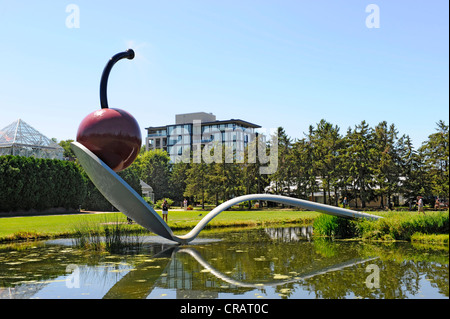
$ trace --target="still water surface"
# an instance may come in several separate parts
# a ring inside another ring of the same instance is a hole
[[[0,246],[0,299],[15,298],[149,298],[153,299],[192,298],[302,299],[307,298],[374,298],[389,299],[412,298],[449,298],[449,258],[448,247],[415,246],[409,243],[375,244],[356,242],[332,241],[311,237],[311,228],[277,228],[233,230],[203,234],[189,246],[177,246],[156,237],[146,237],[144,245],[138,250],[130,250],[115,254],[90,252],[75,248],[69,239],[19,245]]]

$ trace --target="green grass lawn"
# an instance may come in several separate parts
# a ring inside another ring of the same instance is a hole
[[[94,214],[55,215],[23,217],[0,218],[0,242],[16,240],[69,236],[73,235],[75,229],[84,223],[92,224],[110,222],[126,222],[126,217],[121,213],[99,213]],[[209,223],[207,227],[232,227],[282,225],[311,225],[321,214],[317,212],[291,210],[293,209],[281,209],[277,210],[225,211],[220,214]],[[415,232],[424,232],[423,230],[434,226],[433,216],[441,216],[437,222],[444,217],[436,212],[427,212],[427,217],[423,218],[416,212],[404,211],[400,212],[370,212],[388,218],[375,222],[362,222],[364,233],[375,236],[389,234],[395,239],[407,235],[409,239]],[[175,231],[186,232],[194,227],[208,212],[196,210],[192,211],[173,211],[169,211],[168,225]],[[134,224],[126,227],[134,229],[142,229],[140,225]],[[448,224],[448,210],[443,221]],[[156,211],[161,215],[162,211]]]
[[[101,213],[95,214],[55,215],[22,217],[0,218],[0,241],[20,239],[28,239],[64,236],[70,236],[73,232],[75,227],[81,223],[88,221],[102,223],[110,221],[126,221],[126,217],[121,213]],[[276,224],[311,224],[320,213],[307,211],[281,210],[270,211],[262,210],[260,211],[226,211],[221,213],[208,224],[208,226],[216,227],[233,226],[252,226]],[[195,226],[208,212],[194,210],[196,211],[169,211],[168,225],[174,230],[189,229]],[[140,225],[132,225],[132,227],[140,228]]]
[[[269,211],[263,210],[258,211],[224,211],[213,219],[208,225],[213,227],[230,226],[254,226],[276,224],[290,224],[294,223],[301,224],[311,224],[315,218],[321,214],[317,212],[288,210],[273,210]],[[171,228],[176,229],[181,229],[190,228],[196,225],[208,212],[196,211],[174,211],[169,213],[168,223]]]
[[[17,239],[31,237],[54,237],[67,235],[73,232],[73,228],[82,221],[88,219],[93,221],[104,222],[106,215],[120,215],[118,214],[94,214],[84,215],[78,214],[80,215],[58,215],[38,216],[22,217],[0,218],[0,241],[11,238],[17,237]]]

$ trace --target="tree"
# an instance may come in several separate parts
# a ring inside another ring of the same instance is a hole
[[[339,133],[339,127],[335,126],[323,119],[317,124],[316,129],[311,131],[312,132],[311,141],[315,155],[315,163],[318,175],[320,176],[322,184],[322,188],[324,196],[324,203],[327,204],[327,192],[328,194],[328,203],[332,205],[331,194],[331,186],[336,185],[339,178],[338,175],[338,163],[340,159],[340,154],[342,151],[342,137]],[[337,193],[335,193],[335,204],[337,204]]]
[[[192,196],[199,200],[199,198],[202,202],[202,209],[206,208],[205,207],[205,197],[207,188],[208,180],[207,181],[208,173],[208,165],[202,161],[201,163],[192,163],[190,167],[187,172],[186,185],[184,195],[189,197]]]
[[[289,161],[292,166],[292,179],[293,183],[296,187],[296,194],[299,199],[308,198],[309,194],[315,191],[314,187],[315,183],[315,174],[312,174],[313,168],[313,163],[310,156],[310,144],[304,139],[300,139],[295,141],[293,145],[292,150],[289,155],[290,156]]]
[[[431,134],[428,139],[421,147],[419,150],[424,155],[424,163],[426,166],[431,182],[431,191],[433,195],[448,198],[449,194],[449,127],[444,121],[440,120],[437,124],[436,133]]]
[[[410,205],[419,194],[425,194],[425,189],[429,186],[424,186],[427,184],[427,174],[424,170],[423,159],[423,155],[415,150],[409,135],[403,135],[399,140],[397,148],[401,171],[400,173],[401,179],[399,191],[407,200]]]
[[[373,169],[372,165],[374,156],[373,134],[372,130],[366,122],[362,121],[359,125],[356,125],[354,130],[349,129],[347,133],[348,145],[346,157],[351,181],[352,183],[355,199],[359,197],[361,201],[362,208],[365,208],[366,204],[371,198],[373,182]],[[356,202],[356,208],[357,206],[357,200]]]
[[[291,140],[282,127],[278,127],[277,131],[278,141],[278,166],[277,171],[273,174],[271,176],[272,181],[274,181],[276,185],[275,193],[283,195],[287,192],[289,195],[289,189],[291,184],[292,174],[292,168],[289,161],[289,153],[290,155],[292,141]]]
[[[155,201],[169,196],[170,192],[169,187],[170,172],[171,168],[170,158],[167,152],[159,149],[151,150],[139,155],[130,167],[135,170],[143,181],[152,187],[155,195]]]
[[[245,194],[245,188],[243,178],[243,165],[236,163],[224,163],[223,169],[224,175],[224,187],[225,199],[233,198]]]
[[[306,155],[306,160],[308,164],[306,167],[306,173],[308,177],[308,187],[311,194],[311,201],[316,201],[314,196],[315,192],[319,190],[317,179],[318,173],[318,166],[316,163],[317,157],[316,159],[317,153],[315,152],[313,140],[314,130],[313,125],[310,125],[308,134],[306,134],[306,143],[305,147]]]
[[[76,158],[76,156],[72,149],[70,145],[70,143],[74,141],[75,140],[69,139],[67,140],[63,140],[58,143],[64,149],[63,156],[66,157],[72,158]]]
[[[189,163],[178,162],[172,165],[172,169],[170,173],[169,182],[169,190],[170,192],[169,197],[175,201],[182,203],[184,199],[184,194],[186,187],[186,183],[188,171],[190,167]]]
[[[374,141],[374,154],[373,169],[374,177],[378,187],[375,194],[381,197],[380,206],[384,208],[384,198],[387,198],[388,208],[391,204],[391,195],[397,193],[399,189],[401,169],[397,141],[398,133],[393,123],[388,129],[387,121],[383,121],[376,126],[373,133]]]
[[[226,200],[225,195],[225,191],[227,179],[224,173],[224,162],[220,163],[213,163],[209,164],[207,172],[207,180],[208,182],[206,187],[207,195],[208,199],[214,201],[216,206],[219,205],[219,199]]]

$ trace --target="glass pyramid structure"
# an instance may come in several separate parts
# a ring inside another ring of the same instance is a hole
[[[19,118],[18,120],[0,130],[0,155],[6,155],[25,156],[29,157],[33,156],[37,158],[63,159],[63,148],[53,141],[45,136],[41,133]]]

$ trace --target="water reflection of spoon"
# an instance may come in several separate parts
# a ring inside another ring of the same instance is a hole
[[[196,249],[189,247],[173,246],[151,257],[151,262],[145,262],[140,264],[121,279],[113,286],[103,298],[119,298],[122,296],[129,298],[131,293],[133,298],[144,298],[148,297],[155,287],[155,283],[160,279],[162,274],[170,272],[167,268],[171,268],[171,263],[175,260],[178,253],[186,254],[192,257],[205,269],[215,277],[236,287],[248,288],[262,290],[266,287],[270,286],[274,287],[297,282],[311,278],[320,275],[340,270],[377,259],[378,257],[363,259],[353,259],[306,273],[301,275],[297,275],[290,279],[259,283],[250,283],[237,280],[230,277],[219,271],[206,261]],[[136,285],[141,280],[143,283]],[[178,278],[170,278],[175,280]]]
[[[212,274],[216,277],[226,282],[238,287],[255,288],[260,289],[264,286],[277,286],[292,283],[311,278],[318,275],[325,274],[329,272],[337,271],[376,259],[379,257],[375,257],[366,259],[354,259],[331,266],[323,268],[319,270],[310,272],[299,276],[294,276],[294,279],[275,281],[271,282],[267,282],[255,284],[238,281],[222,273],[216,269],[210,264],[199,254],[197,250],[189,247],[185,247],[187,248],[182,248],[174,252],[180,253],[184,253],[188,254],[194,258],[200,264]]]
[[[263,200],[276,202],[333,215],[349,218],[355,218],[378,219],[382,217],[373,215],[318,203],[278,195],[260,194],[248,195],[237,197],[223,203],[215,208],[209,213],[188,233],[182,236],[176,236],[169,227],[152,207],[145,202],[128,184],[92,152],[81,144],[77,142],[72,142],[71,146],[80,163],[96,187],[108,201],[123,213],[145,228],[167,239],[183,244],[191,242],[212,219],[225,210],[239,203],[252,200]]]
[[[112,287],[103,297],[103,299],[114,299],[122,297],[128,298],[132,297],[138,299],[146,298],[151,293],[155,286],[155,283],[166,270],[167,265],[169,265],[176,247],[172,246],[168,248],[150,257],[149,256],[149,261],[145,261],[137,266],[135,269],[127,274]]]

